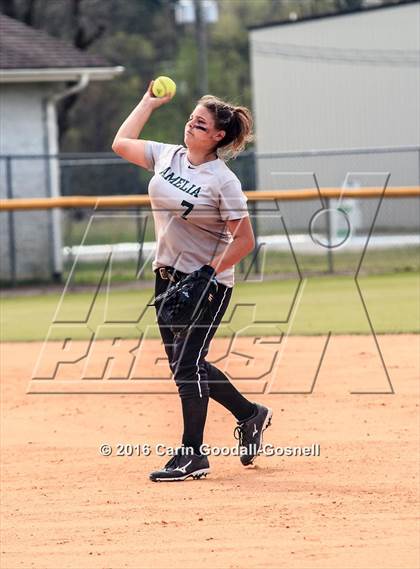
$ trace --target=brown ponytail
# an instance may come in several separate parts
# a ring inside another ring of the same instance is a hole
[[[219,157],[225,160],[236,157],[245,147],[247,143],[253,140],[253,121],[251,113],[246,107],[240,106],[236,107],[211,95],[205,95],[196,103],[208,109],[213,115],[216,129],[225,131],[226,135],[217,145],[216,150]]]

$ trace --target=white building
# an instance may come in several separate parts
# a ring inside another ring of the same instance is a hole
[[[254,114],[256,122],[256,145],[258,155],[258,189],[277,189],[314,187],[312,172],[316,173],[320,186],[342,186],[348,172],[352,172],[350,184],[380,186],[390,172],[389,186],[418,185],[420,181],[420,2],[406,1],[386,6],[378,6],[336,15],[314,17],[250,28],[250,41]],[[381,229],[413,229],[418,226],[418,203],[414,200],[390,200],[383,203],[378,224]],[[302,202],[287,205],[284,211],[289,213],[289,226],[303,229],[305,208],[313,207]],[[363,202],[367,220],[376,204]]]
[[[58,159],[46,160],[45,155],[58,155],[58,145],[56,114],[56,103],[62,98],[86,88],[90,81],[109,80],[123,71],[122,67],[111,66],[100,56],[85,53],[62,41],[0,14],[0,198],[50,197],[60,195]],[[60,214],[58,210],[5,213],[0,214],[0,281],[45,280],[59,277],[62,269]]]

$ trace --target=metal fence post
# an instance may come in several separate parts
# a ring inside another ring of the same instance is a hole
[[[330,201],[328,197],[327,197],[325,202],[326,206],[326,210],[327,216],[326,215],[327,235],[327,253],[328,273],[334,273],[333,258],[332,244],[331,223],[331,216]]]
[[[418,182],[420,185],[420,147],[418,150]]]
[[[10,268],[11,282],[12,286],[16,286],[17,277],[16,260],[16,248],[15,235],[14,212],[9,210],[8,215],[9,249],[10,261]],[[13,198],[12,174],[11,165],[12,167],[11,160],[12,160],[11,156],[6,156],[6,174],[7,196],[9,200]]]
[[[139,275],[139,271],[143,266],[143,252],[146,224],[144,220],[143,227],[140,218],[140,212],[141,210],[138,206],[135,210],[136,222],[136,226],[137,242],[139,245],[139,249],[137,261],[137,266],[136,275]],[[144,281],[145,275],[143,270],[140,275],[140,279]]]
[[[257,211],[256,202],[252,200],[251,205],[251,222],[254,234],[255,240],[255,244],[253,253],[254,257],[254,274],[259,274],[260,270],[260,261],[258,251],[258,230]]]

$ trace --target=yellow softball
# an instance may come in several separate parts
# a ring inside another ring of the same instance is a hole
[[[169,94],[175,95],[176,89],[176,85],[174,81],[170,78],[166,76],[160,76],[154,80],[152,90],[154,96],[160,98],[165,96]]]

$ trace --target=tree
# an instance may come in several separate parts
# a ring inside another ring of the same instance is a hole
[[[126,70],[122,76],[102,84],[92,83],[88,89],[61,102],[58,117],[61,149],[65,151],[109,151],[114,134],[121,123],[142,96],[151,78],[162,74],[172,76],[178,85],[177,97],[153,116],[143,133],[145,137],[182,143],[183,124],[194,103],[197,66],[194,24],[177,25],[174,10],[177,0],[13,0],[0,0],[0,8],[3,13],[67,41],[79,49],[99,53],[113,64],[123,65]],[[262,23],[287,20],[292,12],[299,18],[324,13],[331,13],[361,6],[364,0],[219,0],[219,22],[208,25],[209,63],[209,91],[239,104],[251,105],[251,92],[249,66],[248,33],[247,27]]]

